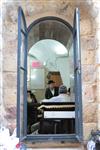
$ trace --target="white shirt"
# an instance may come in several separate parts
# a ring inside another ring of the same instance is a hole
[[[61,94],[58,96],[56,96],[49,99],[45,99],[41,102],[71,102],[70,98],[71,97],[66,94]]]
[[[52,94],[53,96],[54,94],[54,89],[50,89],[50,90]]]

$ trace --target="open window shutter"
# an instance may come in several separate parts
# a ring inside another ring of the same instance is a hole
[[[73,31],[73,37],[74,53],[74,65],[75,81],[75,94],[76,92],[75,99],[75,113],[76,117],[75,115],[76,119],[75,123],[76,131],[76,136],[79,141],[83,140],[82,139],[82,98],[81,91],[82,93],[81,86],[81,57],[80,42],[80,15],[79,10],[77,7],[75,10],[74,16]]]
[[[17,55],[18,53],[17,62],[17,136],[22,140],[27,134],[27,118],[26,114],[27,106],[26,100],[27,102],[27,30],[26,23],[23,11],[21,7],[19,7],[18,12],[18,48]]]

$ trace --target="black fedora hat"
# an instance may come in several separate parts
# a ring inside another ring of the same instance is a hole
[[[50,80],[49,79],[48,84],[56,83],[52,80]]]

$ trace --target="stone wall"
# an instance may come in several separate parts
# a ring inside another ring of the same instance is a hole
[[[90,29],[87,33],[86,35],[82,34],[81,33],[82,47],[82,61],[83,79],[83,113],[84,131],[84,139],[88,139],[90,132],[92,129],[96,129],[96,128],[100,129],[99,123],[100,117],[99,113],[100,97],[99,93],[100,89],[100,83],[98,78],[100,74],[100,72],[98,71],[100,63],[100,48],[99,43],[100,39],[97,35],[97,34],[99,30],[98,26],[100,27],[100,6],[100,2],[96,1],[94,1],[93,4],[93,6],[90,13],[91,13],[91,24],[85,24],[89,27],[86,27],[86,29],[89,28]],[[83,26],[84,30],[85,30],[85,29]],[[89,17],[88,19],[90,19]]]
[[[22,7],[26,16],[27,24],[28,25],[36,19],[41,17],[50,15],[51,16],[57,16],[62,18],[69,22],[71,24],[73,24],[73,22],[74,9],[79,6],[81,18],[80,20],[81,30],[81,50],[82,56],[81,54],[82,60],[82,89],[83,111],[83,124],[84,136],[84,140],[87,140],[89,136],[91,129],[95,129],[99,128],[100,130],[100,92],[99,94],[100,86],[100,61],[98,56],[100,52],[100,38],[96,35],[100,35],[100,19],[98,19],[100,16],[100,2],[95,0],[89,1],[84,1],[76,0],[78,1],[70,0],[36,0],[25,1],[27,0],[20,1],[16,1],[18,0],[10,2],[9,1],[2,4],[3,14],[3,31],[2,29],[3,37],[3,96],[4,104],[6,112],[5,118],[7,121],[8,125],[11,130],[16,127],[16,92],[17,76],[16,78],[17,72],[17,67],[16,69],[17,63],[17,12],[18,6]]]

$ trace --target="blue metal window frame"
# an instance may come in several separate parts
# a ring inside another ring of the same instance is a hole
[[[77,87],[75,91],[75,103],[76,109],[75,111],[76,115],[75,119],[76,125],[76,132],[75,134],[67,135],[62,134],[56,135],[33,135],[35,136],[26,135],[27,133],[25,132],[25,136],[27,140],[38,141],[48,141],[57,140],[63,141],[61,140],[74,141],[82,141],[83,134],[82,131],[82,106],[81,83],[81,60],[80,45],[80,41],[79,34],[80,36],[79,25],[79,12],[78,8],[76,8],[74,16],[74,23],[73,27],[67,22],[64,20],[60,18],[52,16],[48,16],[41,18],[38,19],[31,23],[27,29],[26,33],[26,51],[27,51],[27,41],[28,35],[32,28],[37,24],[43,21],[50,20],[55,20],[60,22],[67,26],[69,28],[73,35],[74,49],[74,63],[75,63],[74,67],[75,79],[75,87]],[[27,110],[24,109],[24,113],[26,114],[24,119],[27,123]],[[27,52],[26,52],[25,59],[25,67],[27,67]],[[27,96],[27,87],[25,87],[26,94],[24,91],[24,96],[28,97]],[[20,7],[22,15],[25,22],[25,18],[22,10],[21,7]],[[27,76],[25,76],[25,86],[27,86],[26,80],[27,82]],[[25,125],[24,128],[27,132],[27,125]],[[24,108],[27,108],[27,104],[25,104],[24,103]],[[19,107],[19,101],[17,104],[17,108]],[[19,124],[18,117],[17,118],[17,124]],[[17,111],[17,116],[19,115],[18,110],[18,108]],[[17,91],[19,87],[17,84]],[[19,75],[19,71],[18,69],[18,73]],[[75,46],[76,44],[77,46],[77,47]],[[16,79],[19,80],[19,78]],[[17,97],[19,97],[18,94]],[[17,126],[18,128],[20,127],[18,126]],[[20,43],[18,46],[19,47]],[[17,56],[20,57],[19,55]],[[19,61],[18,64],[19,66]],[[19,36],[18,38],[20,38]],[[19,51],[17,52],[19,53]],[[27,101],[25,102],[27,103]],[[19,83],[20,85],[20,82]],[[17,100],[18,102],[18,99]]]
[[[21,7],[19,7],[18,10],[18,44],[17,59],[17,137],[21,138],[19,139],[21,140],[26,138],[27,133],[26,129],[27,127],[27,114],[26,116],[23,121],[24,121],[23,131],[24,131],[23,135],[20,135],[21,126],[20,125],[20,119],[21,115],[20,108],[21,107],[20,104],[20,70],[23,70],[24,72],[24,85],[23,96],[25,104],[24,102],[23,106],[24,110],[23,111],[24,116],[25,116],[27,107],[27,27],[25,19],[24,14]],[[24,65],[22,68],[20,60],[21,56],[21,48],[22,38],[21,34],[23,34],[24,38],[25,42],[24,40],[25,45],[23,46],[25,46],[24,49]],[[24,26],[24,31],[21,26],[22,22]]]
[[[75,105],[76,111],[75,109],[76,117],[76,122],[75,120],[76,128],[76,135],[78,140],[81,141],[83,140],[83,126],[82,121],[83,123],[82,112],[82,90],[81,75],[81,54],[80,39],[80,13],[78,8],[76,8],[75,11],[74,15],[73,30],[73,40],[74,46],[73,44],[74,54],[74,69],[75,85]]]

